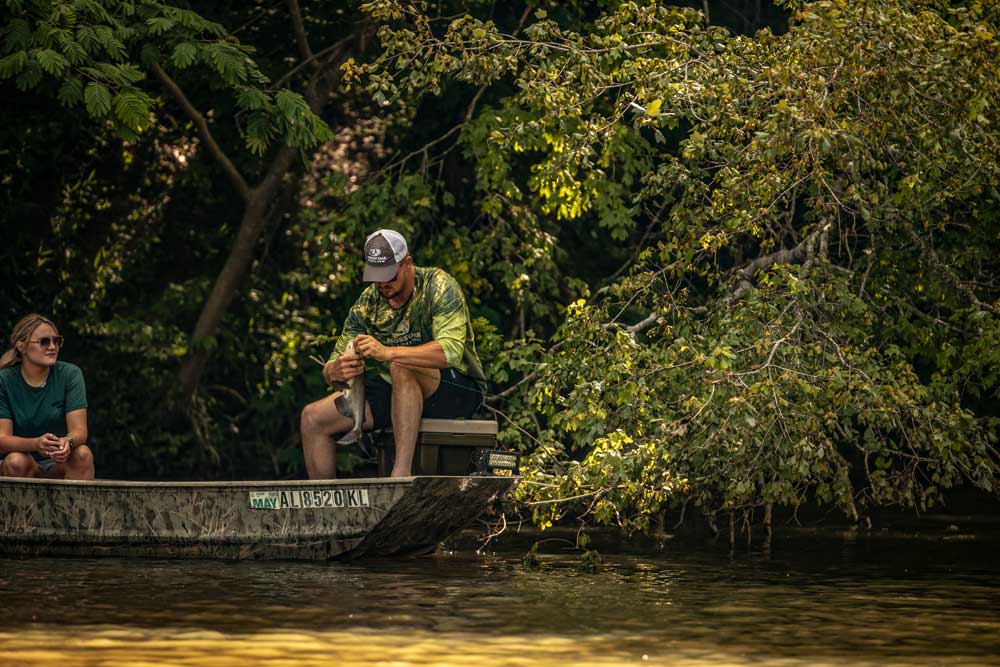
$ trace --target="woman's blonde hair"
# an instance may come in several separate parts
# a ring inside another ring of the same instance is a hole
[[[27,343],[37,327],[43,324],[49,325],[58,334],[58,330],[53,322],[49,319],[39,314],[34,313],[26,316],[20,319],[15,326],[10,337],[10,349],[0,357],[0,369],[6,368],[15,364],[21,361],[21,355],[16,346],[17,342]]]

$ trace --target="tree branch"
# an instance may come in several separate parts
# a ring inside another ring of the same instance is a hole
[[[652,326],[658,321],[659,315],[655,311],[647,315],[643,320],[625,328],[625,331],[631,335],[634,338],[636,334]]]
[[[244,202],[249,202],[251,195],[251,190],[239,171],[216,141],[204,116],[193,105],[176,82],[157,63],[152,66],[153,72],[167,90],[177,101],[188,116],[194,123],[212,155],[221,166],[225,174]]]
[[[748,289],[752,287],[750,280],[756,271],[764,269],[777,264],[791,264],[801,262],[814,256],[822,235],[829,230],[829,225],[825,225],[814,230],[795,246],[789,249],[782,249],[755,259],[736,271],[736,275],[741,278],[736,287],[723,301],[727,305],[733,303]]]
[[[756,271],[769,267],[775,264],[791,264],[800,262],[808,258],[815,250],[814,245],[823,232],[823,228],[817,228],[795,246],[789,249],[782,249],[761,257],[756,258],[736,272],[745,279],[751,278]]]
[[[346,37],[314,54],[310,60],[300,62],[280,79],[271,86],[271,89],[279,89],[304,67],[324,58],[332,52],[342,49],[354,39],[354,35]],[[316,65],[317,69],[322,69],[325,65],[321,63]]]
[[[321,65],[315,62],[313,53],[310,47],[305,29],[300,6],[297,0],[287,0],[288,9],[291,17],[294,35],[303,62],[311,62],[317,70]]]
[[[905,222],[904,226],[908,234],[913,241],[925,254],[934,268],[950,282],[954,288],[965,295],[979,309],[985,311],[996,312],[992,305],[980,301],[975,292],[961,281],[949,265],[945,264],[940,258],[933,247],[927,244],[923,238],[918,234],[912,223]]]

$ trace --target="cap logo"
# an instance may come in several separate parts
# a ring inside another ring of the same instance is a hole
[[[393,276],[387,275],[393,267],[397,266],[407,256],[407,247],[405,239],[397,232],[393,230],[378,230],[370,235],[366,240],[363,252],[366,267],[363,278],[366,282],[391,280]]]

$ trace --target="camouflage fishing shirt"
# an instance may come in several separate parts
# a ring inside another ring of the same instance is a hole
[[[485,377],[477,353],[467,305],[460,287],[456,280],[442,269],[415,267],[415,289],[409,300],[399,309],[393,309],[374,283],[368,286],[350,310],[332,356],[331,361],[343,353],[349,341],[359,334],[369,334],[387,346],[417,346],[436,340],[441,344],[449,367],[478,380],[485,386]],[[391,382],[388,364],[366,359],[366,372],[376,371],[387,382]]]

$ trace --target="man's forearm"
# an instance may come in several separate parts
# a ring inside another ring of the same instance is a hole
[[[440,343],[436,341],[431,342],[416,346],[387,347],[387,361],[404,365],[442,369],[447,367],[448,363],[443,349]]]

